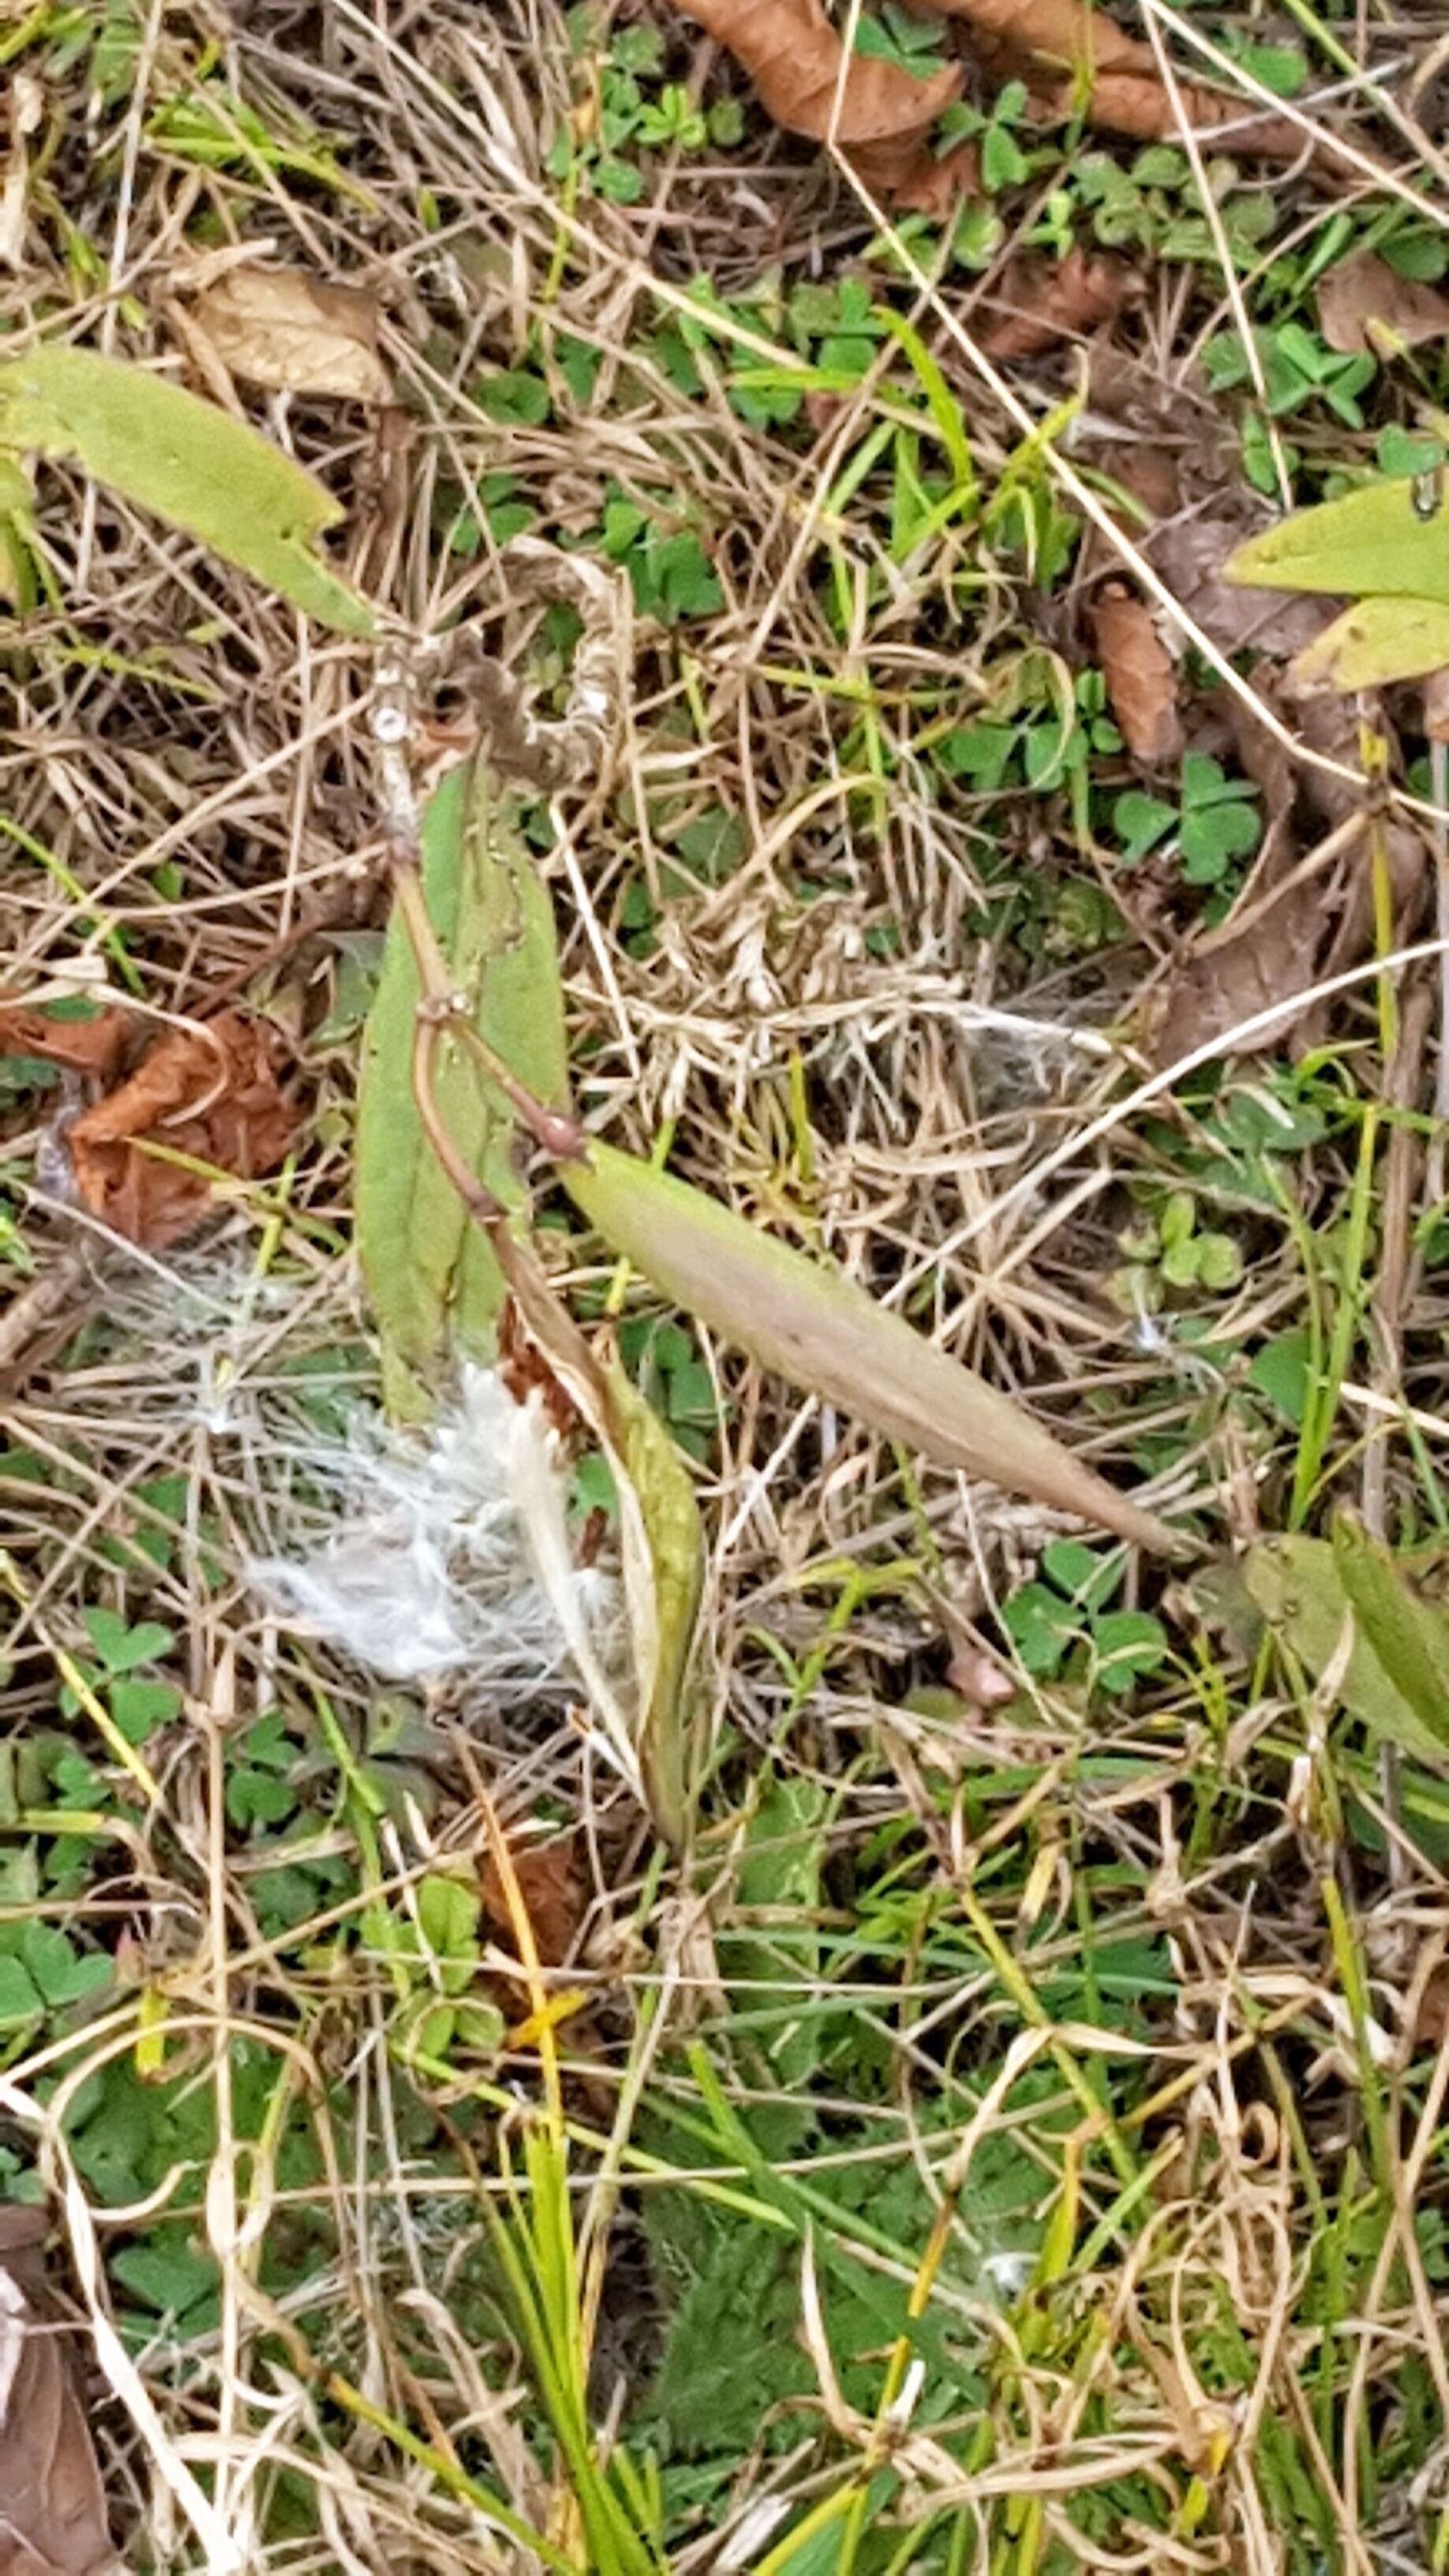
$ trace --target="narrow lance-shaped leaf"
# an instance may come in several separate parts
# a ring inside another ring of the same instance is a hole
[[[414,1089],[414,1044],[421,983],[403,919],[395,912],[366,1032],[354,1165],[354,1198],[360,1259],[383,1344],[385,1384],[390,1410],[417,1419],[432,1409],[427,1385],[450,1345],[455,1355],[491,1363],[506,1290],[496,1256],[429,1147]],[[562,1108],[569,1096],[563,1006],[551,903],[504,811],[485,762],[450,770],[428,802],[422,829],[422,877],[427,909],[456,988],[474,996],[474,1025],[536,1097]],[[474,1172],[497,1200],[523,1222],[527,1197],[514,1164],[514,1113],[458,1041],[446,1035],[435,1052],[434,1097],[442,1122]]]
[[[1152,1550],[1171,1551],[1180,1543],[1165,1523],[1117,1492],[1024,1410],[849,1281],[755,1228],[699,1191],[646,1163],[594,1141],[583,1160],[560,1165],[560,1176],[575,1202],[605,1240],[675,1302],[765,1365],[943,1465],[963,1470],[1092,1521]]]
[[[187,533],[328,627],[362,637],[376,632],[376,611],[324,560],[317,542],[343,515],[339,505],[314,478],[248,424],[144,368],[64,345],[47,344],[0,362],[0,449],[57,460],[75,459],[96,481]]]
[[[1449,605],[1449,511],[1439,476],[1387,477],[1342,497],[1295,514],[1237,548],[1224,569],[1234,584],[1284,590],[1338,594],[1351,598],[1388,597]]]
[[[623,1522],[623,1555],[636,1691],[636,1740],[639,1766],[651,1812],[665,1837],[676,1845],[683,1839],[688,1813],[688,1783],[685,1773],[685,1684],[702,1591],[704,1546],[702,1526],[692,1478],[679,1448],[653,1407],[616,1364],[606,1372],[607,1431]]]

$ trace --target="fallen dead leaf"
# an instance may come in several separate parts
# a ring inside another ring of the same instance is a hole
[[[1312,881],[1287,887],[1279,901],[1261,911],[1239,932],[1228,929],[1218,944],[1191,951],[1160,992],[1143,1035],[1145,1051],[1156,1068],[1178,1061],[1205,1044],[1229,1040],[1232,1033],[1287,995],[1283,1014],[1229,1051],[1246,1055],[1279,1049],[1302,1015],[1301,993],[1313,980],[1326,928],[1323,889]]]
[[[1362,252],[1337,264],[1320,279],[1318,289],[1320,325],[1326,344],[1338,353],[1384,353],[1449,336],[1449,297],[1434,286],[1404,278],[1371,252]]]
[[[1431,880],[1431,862],[1419,833],[1399,817],[1384,816],[1350,838],[1330,871],[1299,875],[1300,849],[1292,834],[1295,809],[1302,839],[1342,829],[1364,816],[1364,791],[1350,778],[1291,760],[1275,737],[1243,712],[1235,716],[1234,733],[1241,764],[1264,790],[1271,826],[1263,855],[1271,876],[1251,880],[1234,915],[1192,947],[1170,977],[1143,1032],[1144,1045],[1158,1066],[1177,1059],[1201,1045],[1226,1039],[1245,1021],[1284,999],[1283,1013],[1230,1051],[1244,1056],[1280,1048],[1290,1036],[1297,1050],[1313,1045],[1320,1033],[1318,1007],[1302,999],[1308,988],[1362,956],[1375,930],[1375,851],[1383,858],[1397,937],[1410,937]],[[1298,687],[1291,671],[1269,677],[1258,672],[1257,690],[1302,747],[1351,768],[1358,761],[1358,710],[1335,696]]]
[[[212,1185],[205,1177],[142,1150],[148,1140],[242,1180],[256,1179],[278,1168],[295,1133],[295,1112],[278,1087],[271,1035],[261,1022],[225,1010],[201,1027],[170,1031],[150,1049],[127,1081],[72,1123],[65,1136],[79,1197],[91,1211],[124,1238],[155,1249],[178,1241],[193,1229],[211,1205]]]
[[[1182,747],[1182,728],[1178,710],[1176,672],[1146,602],[1115,581],[1098,590],[1088,614],[1114,718],[1134,757],[1152,766],[1176,758]]]
[[[37,2313],[45,2284],[40,2252],[47,2226],[42,2213],[29,2209],[0,2210],[0,2576],[108,2576],[119,2567],[110,2542],[104,2496],[89,2427],[62,2339]]]
[[[729,49],[752,79],[766,112],[785,129],[820,141],[832,132],[871,190],[900,204],[939,208],[946,193],[975,186],[979,170],[974,153],[953,154],[938,164],[929,150],[930,125],[960,91],[962,74],[954,65],[922,80],[874,56],[843,56],[841,41],[820,0],[676,0],[676,5]],[[1179,82],[1177,101],[1166,92],[1150,45],[1127,36],[1106,13],[1079,0],[929,0],[929,5],[971,23],[983,65],[1004,80],[1034,69],[1064,76],[1036,90],[1035,103],[1052,119],[1084,113],[1090,124],[1142,139],[1176,138],[1182,113],[1203,131],[1233,124],[1233,147],[1260,157],[1286,161],[1300,156],[1305,139],[1289,119],[1252,114],[1242,99],[1188,81]],[[1085,100],[1082,73],[1091,73]]]
[[[587,1889],[577,1864],[572,1838],[562,1838],[543,1846],[521,1846],[512,1852],[513,1867],[541,1964],[549,1968],[564,1964],[575,1944],[588,1907]],[[497,1859],[490,1851],[484,1860],[478,1887],[488,1929],[511,1946],[516,1946],[517,1935]]]
[[[1113,315],[1144,286],[1140,273],[1113,256],[1094,256],[1075,246],[1059,263],[1039,254],[1024,253],[1008,261],[992,294],[991,303],[1014,307],[983,334],[981,345],[994,360],[1014,359],[1040,354],[1063,339],[1088,332]]]
[[[297,268],[268,269],[234,268],[196,296],[187,316],[192,328],[201,332],[225,367],[248,383],[273,390],[379,404],[391,400],[391,379],[377,351],[379,309],[376,297],[366,289],[323,283]]]
[[[111,1081],[118,1071],[129,1028],[127,1014],[117,1007],[107,1007],[88,1019],[60,1019],[34,1008],[0,1002],[0,1053],[24,1055]]]
[[[941,167],[929,152],[928,137],[936,116],[960,94],[963,73],[953,65],[920,80],[895,64],[858,54],[847,57],[820,0],[678,0],[687,15],[728,48],[752,80],[765,112],[785,130],[819,141],[832,134],[856,161],[867,186],[901,201],[922,202],[916,191],[930,187]],[[958,163],[958,185],[967,165]]]
[[[1107,11],[1078,0],[929,0],[929,7],[970,22],[979,59],[1003,78],[1034,63],[1067,76],[1055,94],[1037,101],[1058,117],[1083,113],[1088,124],[1142,139],[1175,139],[1180,131],[1178,109],[1161,80],[1152,46],[1120,30]],[[1232,136],[1232,146],[1248,155],[1279,160],[1297,159],[1304,149],[1304,137],[1291,120],[1270,116],[1253,117],[1242,99],[1188,80],[1176,84],[1182,111],[1194,128],[1210,130],[1228,123],[1243,129]],[[911,0],[911,5],[924,8],[928,0]]]

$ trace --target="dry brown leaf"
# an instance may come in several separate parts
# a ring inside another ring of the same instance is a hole
[[[45,2282],[39,2250],[46,2230],[43,2215],[30,2209],[0,2210],[0,2576],[110,2576],[118,2564],[110,2543],[104,2497],[88,2423],[61,2338],[36,2313]]]
[[[833,131],[869,188],[899,204],[941,210],[952,194],[977,184],[975,153],[954,154],[937,164],[927,147],[931,123],[959,93],[962,75],[953,65],[924,80],[875,57],[852,55],[842,78],[842,43],[820,0],[676,0],[676,5],[731,51],[752,79],[766,112],[785,129],[820,141]],[[1251,115],[1240,98],[1182,81],[1175,102],[1162,83],[1151,46],[1126,35],[1106,12],[1073,0],[912,0],[912,4],[969,20],[984,67],[1006,80],[1034,67],[1068,75],[1035,99],[1048,116],[1062,118],[1078,113],[1080,74],[1091,70],[1088,123],[1143,139],[1174,138],[1183,114],[1202,131],[1233,123],[1235,148],[1264,158],[1296,159],[1305,147],[1301,131],[1285,118]]]
[[[66,1137],[79,1196],[92,1213],[129,1240],[154,1248],[180,1241],[203,1218],[212,1199],[207,1179],[142,1150],[142,1140],[150,1140],[246,1181],[277,1169],[295,1133],[295,1113],[278,1088],[271,1035],[259,1021],[225,1010],[201,1028],[170,1031],[151,1048],[128,1080],[74,1122]]]
[[[0,1003],[0,1054],[21,1054],[111,1081],[119,1069],[129,1025],[125,1011],[109,1006],[89,1019],[63,1020],[24,1005]]]
[[[1182,747],[1175,669],[1146,603],[1115,581],[1099,590],[1088,613],[1114,719],[1135,758],[1153,766],[1177,757]]]
[[[1241,514],[1205,511],[1169,521],[1139,543],[1185,615],[1225,654],[1251,649],[1260,654],[1287,655],[1301,649],[1315,637],[1323,623],[1323,602],[1300,594],[1260,591],[1227,583],[1222,568],[1245,533]]]
[[[273,390],[380,404],[391,400],[391,379],[377,351],[379,306],[368,290],[319,282],[301,269],[238,268],[232,270],[196,297],[188,317],[229,371],[251,384]]]
[[[572,1838],[563,1838],[542,1846],[523,1846],[512,1850],[512,1864],[541,1965],[554,1968],[565,1963],[575,1944],[588,1907],[587,1890],[577,1864]],[[518,1938],[498,1862],[490,1850],[484,1860],[479,1883],[484,1919],[492,1932],[512,1947]]]
[[[975,32],[977,52],[987,67],[1005,77],[1033,62],[1070,75],[1047,105],[1058,117],[1077,113],[1080,75],[1091,74],[1085,113],[1088,124],[1144,139],[1173,139],[1180,131],[1178,108],[1162,82],[1151,45],[1127,35],[1104,9],[1084,5],[1084,0],[911,0],[911,5],[968,20]],[[1243,129],[1232,137],[1233,146],[1247,154],[1279,160],[1296,159],[1304,149],[1304,136],[1288,118],[1251,116],[1243,100],[1192,82],[1178,81],[1181,112],[1195,129],[1211,130],[1228,122]]]
[[[1278,1049],[1302,1015],[1301,993],[1313,979],[1326,928],[1322,887],[1310,881],[1286,887],[1280,900],[1235,933],[1229,930],[1219,945],[1202,948],[1188,956],[1170,978],[1143,1033],[1147,1054],[1157,1068],[1176,1062],[1207,1043],[1229,1039],[1231,1033],[1285,996],[1290,996],[1281,1016],[1230,1051],[1245,1055]]]
[[[1449,335],[1449,297],[1436,287],[1406,279],[1371,252],[1362,252],[1335,265],[1318,283],[1320,327],[1328,346],[1339,353],[1386,353]]]
[[[858,54],[845,59],[841,42],[820,0],[678,0],[685,13],[728,48],[751,78],[766,114],[786,130],[820,141],[832,133],[851,153],[867,186],[902,203],[924,203],[920,192],[972,183],[976,162],[950,157],[956,168],[935,162],[926,144],[935,117],[959,94],[963,75],[954,65],[921,80],[894,64]]]
[[[1014,307],[984,333],[981,345],[994,360],[1013,359],[1042,353],[1064,338],[1088,332],[1113,315],[1144,286],[1141,274],[1116,257],[1092,255],[1075,246],[1059,263],[1039,254],[1023,253],[1008,261],[992,294],[992,303]]]

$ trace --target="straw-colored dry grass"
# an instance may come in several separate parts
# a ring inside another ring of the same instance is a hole
[[[24,1251],[1,1319],[10,1598],[0,1782],[0,1997],[36,1926],[110,1979],[0,2020],[7,2190],[55,2193],[58,2275],[127,2564],[155,2568],[1424,2569],[1442,2563],[1449,2384],[1443,2357],[1444,1838],[1312,1679],[1206,1628],[1175,1591],[1164,1653],[1112,1696],[1074,1666],[1002,1709],[980,1679],[1052,1534],[1044,1515],[896,1457],[849,1422],[697,1339],[721,1415],[694,1406],[710,1550],[697,1719],[709,1759],[688,1854],[672,1859],[591,1761],[564,1702],[504,1714],[486,1684],[392,1690],[285,1630],[243,1577],[314,1505],[318,1450],[376,1393],[350,1239],[349,1140],[361,997],[384,916],[359,656],[60,469],[37,494],[46,594],[5,649],[6,986],[25,996],[102,967],[159,1026],[239,980],[295,1043],[309,1121],[296,1161],[179,1253],[140,1255],[105,1241],[55,1195],[54,1090],[8,1089],[2,1185]],[[1277,319],[1286,264],[1374,213],[1433,195],[1440,161],[1407,72],[1431,59],[1428,22],[1335,23],[1385,69],[1383,114],[1320,58],[1296,106],[1321,158],[1281,184],[1269,248],[1228,290],[1210,244],[1195,264],[1149,255],[1145,301],[1048,469],[1021,449],[1077,377],[1074,355],[1006,375],[977,332],[999,268],[951,269],[936,231],[861,269],[886,212],[748,111],[742,144],[639,155],[632,206],[557,177],[551,146],[587,134],[608,37],[572,52],[554,0],[310,10],[12,9],[0,59],[43,87],[7,325],[173,358],[189,263],[238,243],[369,287],[398,412],[242,397],[349,507],[358,578],[412,621],[472,619],[555,689],[566,645],[509,586],[489,513],[519,505],[541,534],[598,550],[611,502],[692,533],[684,615],[643,617],[616,777],[562,804],[545,862],[564,934],[574,1062],[589,1119],[761,1222],[787,1224],[1072,1437],[1243,1542],[1288,1507],[1296,1434],[1250,1387],[1250,1363],[1358,1299],[1312,1500],[1353,1502],[1393,1539],[1445,1526],[1433,965],[1353,960],[1320,1019],[1315,1061],[1237,1057],[1157,1080],[1131,1044],[1199,900],[1167,866],[1125,876],[1094,807],[945,775],[940,739],[981,719],[1079,729],[1089,659],[1069,581],[950,517],[892,556],[891,449],[854,481],[863,436],[887,422],[938,464],[907,371],[760,423],[738,392],[792,338],[785,298],[867,273],[933,348],[987,492],[1022,475],[1103,520],[1098,467],[1124,418],[1244,493],[1227,404],[1194,359],[1239,304]],[[143,1748],[153,1800],[61,1693],[98,1607],[167,1631],[148,1665],[178,1696]],[[1120,1239],[1172,1186],[1246,1257],[1242,1280],[1133,1321],[1107,1289]],[[505,2045],[433,2054],[418,1890],[494,1872],[474,1999],[497,2009]],[[533,2267],[544,2360],[503,2297],[491,2207]],[[1320,407],[1286,428],[1311,468],[1369,450]],[[593,2466],[572,2455],[544,2361],[585,2387]],[[670,18],[665,73],[728,90],[726,69]],[[559,1283],[597,1314],[611,1270],[555,1236]],[[1290,1151],[1203,1139],[1225,1117],[1297,1119]],[[701,274],[749,308],[709,333],[679,329]],[[567,2140],[572,2282],[541,2217]],[[1004,200],[1003,258],[1072,165]],[[500,369],[548,386],[547,418],[498,417]],[[913,2282],[924,2334],[903,2388],[890,2348]],[[557,1908],[555,1954],[530,1973],[525,1921]],[[1091,743],[1084,778],[1121,792],[1130,762]],[[554,1855],[525,1872],[519,1916],[496,1850]],[[1228,740],[1203,687],[1188,701],[1207,748]]]

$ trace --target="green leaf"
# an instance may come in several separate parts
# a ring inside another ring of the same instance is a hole
[[[1275,589],[1335,593],[1361,599],[1390,597],[1449,606],[1449,515],[1439,494],[1411,478],[1377,480],[1350,494],[1296,514],[1238,548],[1224,567],[1229,582]]]
[[[1249,1550],[1243,1568],[1248,1591],[1270,1627],[1317,1682],[1337,1662],[1348,1621],[1354,1616],[1336,1547],[1330,1541],[1280,1535]],[[1388,1674],[1357,1618],[1352,1648],[1338,1685],[1338,1703],[1377,1739],[1390,1742],[1441,1770],[1449,1763],[1449,1751],[1442,1731],[1431,1728]],[[1426,1617],[1442,1621],[1444,1615],[1418,1605]],[[1408,1592],[1401,1576],[1394,1575],[1395,1592]]]
[[[1003,1606],[1002,1619],[1025,1671],[1039,1679],[1055,1678],[1072,1644],[1084,1633],[1084,1618],[1079,1606],[1065,1601],[1041,1584],[1031,1583],[1012,1595]]]
[[[1334,1520],[1333,1557],[1359,1630],[1393,1688],[1403,1696],[1427,1736],[1436,1744],[1441,1761],[1449,1756],[1449,1620],[1418,1597],[1387,1548],[1344,1513]]]
[[[1233,859],[1248,855],[1256,848],[1260,831],[1259,815],[1251,802],[1235,798],[1184,812],[1178,842],[1189,881],[1216,881]]]
[[[981,171],[983,185],[989,193],[996,194],[1006,188],[1020,184],[1029,176],[1029,165],[1020,147],[1005,126],[998,121],[987,127],[981,143]]]
[[[1150,1613],[1123,1609],[1098,1616],[1093,1623],[1092,1640],[1097,1684],[1113,1697],[1128,1692],[1137,1679],[1158,1669],[1168,1653],[1168,1637],[1162,1622]]]
[[[1318,637],[1297,656],[1292,667],[1296,677],[1306,683],[1323,682],[1347,693],[1427,676],[1449,663],[1449,605],[1430,599],[1387,597],[1362,599],[1333,619]]]
[[[679,1306],[774,1370],[924,1455],[1070,1511],[1150,1548],[1175,1545],[1166,1528],[1116,1492],[1053,1437],[1030,1412],[979,1377],[839,1273],[818,1264],[678,1179],[600,1142],[592,1142],[584,1158],[559,1165],[559,1179],[598,1233]]]
[[[214,2256],[193,2246],[178,2230],[156,2230],[145,2242],[125,2247],[111,2257],[110,2270],[126,2289],[160,2315],[178,2318],[217,2292],[220,2284],[220,2268]]]
[[[606,1372],[615,1454],[614,1484],[620,1508],[636,1675],[637,1751],[651,1810],[665,1837],[677,1845],[683,1838],[688,1812],[685,1754],[685,1684],[703,1586],[704,1550],[703,1531],[693,1481],[674,1440],[649,1403],[617,1365]]]
[[[44,2016],[42,1999],[26,1969],[18,1959],[0,1956],[0,2032],[17,2030]]]
[[[481,1916],[481,1899],[474,1887],[451,1875],[436,1873],[424,1877],[417,1889],[418,1924],[424,1941],[435,1962],[445,1994],[460,1995],[472,1984],[479,1954],[478,1929]]]
[[[1113,809],[1113,827],[1123,844],[1123,858],[1129,864],[1141,861],[1178,823],[1177,809],[1136,789],[1127,791],[1116,799]]]
[[[110,1711],[119,1729],[129,1743],[139,1745],[159,1726],[171,1723],[183,1708],[183,1694],[175,1684],[146,1678],[120,1678],[111,1683],[107,1695]]]
[[[1078,1540],[1063,1539],[1050,1542],[1042,1554],[1042,1568],[1054,1586],[1075,1604],[1090,1611],[1100,1610],[1118,1589],[1126,1574],[1125,1560],[1117,1553],[1104,1558],[1099,1552]]]
[[[98,482],[194,538],[323,624],[360,637],[376,632],[376,612],[324,561],[317,540],[344,516],[341,507],[314,478],[252,427],[156,373],[82,350],[52,342],[0,363],[0,448],[59,461],[73,458]]]
[[[113,1972],[111,1959],[101,1954],[81,1952],[61,1928],[35,1920],[25,1925],[20,1940],[20,1955],[26,1970],[48,2006],[61,2007],[101,1991],[110,1984]]]
[[[428,1145],[412,1084],[419,978],[405,926],[396,916],[388,931],[378,989],[366,1026],[355,1157],[355,1205],[360,1258],[383,1343],[385,1385],[392,1410],[417,1418],[430,1410],[429,1385],[448,1343],[456,1357],[491,1362],[505,1290],[496,1257]],[[484,762],[451,771],[432,794],[422,824],[423,897],[455,985],[472,996],[474,1025],[536,1096],[556,1106],[567,1105],[567,1062],[561,989],[551,904]],[[527,1199],[513,1161],[514,1120],[510,1106],[453,1041],[444,1041],[435,1058],[435,1098],[443,1122],[476,1176],[521,1223]]]
[[[85,1605],[81,1616],[94,1648],[107,1672],[120,1675],[169,1653],[174,1643],[173,1632],[158,1622],[143,1622],[132,1628],[116,1611],[101,1605]]]
[[[541,377],[529,370],[497,370],[476,387],[476,398],[481,409],[500,424],[536,427],[548,422],[552,407],[548,386]]]
[[[1190,1236],[1166,1246],[1161,1257],[1160,1266],[1162,1277],[1171,1286],[1184,1289],[1193,1286],[1199,1280],[1201,1248],[1197,1240]]]
[[[1157,1221],[1157,1231],[1160,1244],[1165,1250],[1185,1244],[1193,1234],[1196,1212],[1194,1199],[1189,1191],[1174,1191],[1168,1197]]]
[[[1301,1429],[1305,1416],[1310,1385],[1309,1363],[1310,1343],[1306,1330],[1294,1328],[1272,1339],[1255,1355],[1248,1372],[1249,1382],[1293,1429]]]
[[[935,759],[946,776],[965,779],[979,793],[992,793],[1002,785],[1017,739],[1015,728],[982,721],[949,731],[936,746]]]
[[[1198,1239],[1197,1277],[1203,1286],[1211,1291],[1224,1292],[1238,1285],[1244,1273],[1243,1259],[1237,1243],[1229,1236],[1216,1232],[1209,1232]]]

